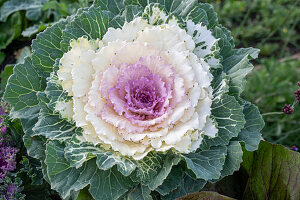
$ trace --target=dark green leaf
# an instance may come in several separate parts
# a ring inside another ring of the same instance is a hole
[[[223,167],[225,160],[226,152],[226,147],[213,147],[209,150],[196,152],[197,153],[191,153],[183,155],[183,157],[186,161],[187,167],[192,170],[198,179],[209,180],[214,179],[218,179],[221,175],[221,171]]]
[[[242,159],[243,153],[242,148],[239,142],[235,141],[231,141],[228,146],[227,149],[227,153],[225,161],[223,168],[221,172],[221,176],[222,178],[229,175],[232,175],[234,171],[237,171],[240,167],[241,162],[242,164]]]
[[[300,153],[292,151],[280,145],[274,145],[261,140],[258,151],[253,152],[249,152],[245,151],[243,158],[243,166],[246,170],[249,176],[249,178],[244,195],[244,200],[251,200],[278,199],[295,200],[299,199],[300,195],[300,185],[298,180],[300,172]]]
[[[181,179],[180,183],[178,188],[174,190],[169,194],[165,196],[162,197],[162,199],[171,200],[173,200],[191,193],[197,192],[203,188],[206,183],[206,181],[200,179],[196,180],[190,176],[186,174],[183,179]]]
[[[151,194],[150,196],[151,191],[147,186],[141,185],[139,185],[130,191],[125,199],[128,200],[152,200]]]

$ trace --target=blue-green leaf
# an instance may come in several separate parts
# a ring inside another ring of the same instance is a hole
[[[221,176],[222,178],[229,175],[233,174],[233,172],[239,169],[242,161],[243,152],[240,143],[236,141],[232,141],[227,147],[227,153],[225,161],[223,168],[221,172]]]
[[[33,63],[38,70],[39,70],[39,74],[44,78],[47,78],[53,70],[53,65],[54,65],[57,58],[61,58],[62,57],[64,52],[61,44],[62,36],[63,31],[67,23],[69,22],[70,18],[65,19],[67,20],[62,20],[54,25],[50,27],[49,27],[43,32],[38,34],[37,38],[32,42],[32,46],[33,52],[32,57]]]
[[[65,158],[64,155],[64,145],[56,141],[52,141],[47,144],[46,155],[47,172],[51,183],[51,187],[59,192],[63,198],[68,197],[72,192],[81,190],[89,184],[90,184],[89,190],[93,198],[97,199],[106,200],[117,199],[127,192],[132,186],[130,179],[123,176],[114,168],[104,171],[98,169],[95,163],[95,159],[90,160],[84,163],[83,166],[77,169],[71,166]]]
[[[63,140],[70,139],[78,130],[75,125],[65,120],[60,117],[59,113],[57,113],[48,108],[47,104],[49,103],[49,99],[47,99],[46,94],[42,92],[37,93],[39,100],[41,108],[38,118],[38,120],[35,125],[33,129],[35,133],[32,135],[40,135],[52,140],[58,140],[56,139]]]
[[[225,162],[225,158],[227,151],[226,147],[211,147],[211,149],[209,150],[196,152],[194,153],[184,154],[183,157],[185,160],[189,169],[191,169],[198,179],[209,180],[214,179],[218,179],[221,175],[220,171],[222,170],[224,162]]]
[[[193,178],[189,175],[185,174],[184,178],[180,180],[180,183],[178,188],[174,190],[169,194],[161,197],[163,198],[161,199],[168,200],[173,200],[191,193],[197,192],[203,188],[205,186],[206,182],[206,181],[199,179],[195,179]]]
[[[248,151],[252,151],[257,150],[258,147],[261,139],[261,133],[260,133],[264,126],[264,122],[262,117],[257,107],[254,105],[248,102],[246,102],[244,106],[244,110],[243,110],[245,117],[246,122],[245,126],[241,131],[238,136],[238,140],[241,141],[245,143],[245,147]]]
[[[237,137],[239,133],[244,126],[245,122],[243,111],[243,108],[237,101],[234,97],[225,94],[220,97],[213,100],[212,109],[212,115],[217,123],[218,132],[216,138],[210,138],[206,136],[202,143],[200,147],[202,149],[209,149],[210,146],[228,145],[230,140],[234,137]]]
[[[128,193],[126,198],[124,199],[129,200],[152,200],[152,196],[150,195],[151,191],[147,186],[141,185],[139,185],[137,186]]]

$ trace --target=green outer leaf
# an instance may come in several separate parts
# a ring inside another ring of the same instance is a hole
[[[43,92],[38,92],[37,96],[40,102],[41,109],[38,117],[38,121],[37,122],[33,128],[34,133],[33,136],[38,135],[44,136],[45,137],[51,140],[56,140],[58,139],[63,140],[70,139],[78,130],[75,125],[61,118],[59,114],[54,112],[47,107],[48,102],[49,104],[49,99],[47,99],[46,94]]]
[[[26,114],[25,110],[38,106],[39,103],[36,96],[37,92],[42,90],[42,82],[35,67],[34,67],[30,58],[26,58],[24,64],[19,64],[14,67],[14,71],[13,75],[9,78],[8,82],[4,96],[5,100],[13,106],[14,112],[18,112],[18,118],[26,118]]]
[[[67,102],[72,99],[71,98],[67,93],[68,92],[64,91],[59,81],[57,74],[57,72],[59,68],[59,59],[57,59],[53,67],[53,71],[47,79],[47,85],[45,91],[45,93],[49,101],[47,104],[48,108],[54,111],[58,102]]]
[[[131,178],[133,181],[138,182],[142,182],[143,184],[147,184],[152,181],[153,178],[158,174],[162,167],[165,156],[162,154],[158,152],[153,152],[155,151],[148,153],[148,155],[141,160],[140,159],[137,163],[137,169]]]
[[[243,111],[243,107],[238,103],[234,97],[225,94],[220,97],[213,100],[212,109],[212,115],[217,123],[218,132],[217,137],[213,138],[208,138],[210,137],[205,136],[203,141],[200,147],[202,149],[209,149],[210,146],[228,145],[229,141],[234,137],[237,137],[239,133],[244,126],[245,122]]]
[[[227,154],[223,168],[221,172],[221,176],[222,178],[229,175],[232,175],[234,171],[238,170],[240,167],[241,162],[242,164],[242,159],[243,153],[242,148],[239,142],[235,141],[231,141],[227,147]]]
[[[136,5],[141,6],[145,8],[148,4],[155,3],[159,3],[165,7],[169,15],[175,14],[181,17],[185,17],[190,13],[193,8],[197,3],[197,0],[184,0],[186,1],[178,0],[124,0],[124,4],[127,5]]]
[[[124,198],[127,200],[152,200],[152,196],[150,195],[151,191],[147,186],[142,185],[138,185],[138,186],[131,190],[127,195],[128,196]]]
[[[143,12],[143,7],[136,5],[127,5],[122,15],[124,18],[126,22],[130,22],[131,21],[135,18],[141,16]]]
[[[21,118],[21,123],[25,134],[24,134],[23,138],[24,144],[27,150],[28,155],[34,158],[38,159],[43,160],[45,156],[45,138],[41,136],[33,137],[31,136],[35,133],[32,130],[36,123],[38,119],[39,109],[41,108],[37,107],[34,107],[36,108],[27,109],[29,110],[23,112],[27,114],[27,117]],[[9,113],[12,114],[12,113],[13,112]]]
[[[249,176],[248,182],[245,190],[243,199],[248,200],[280,199],[293,200],[298,200],[300,196],[300,186],[299,182],[300,168],[300,153],[292,151],[280,145],[274,145],[261,140],[258,151],[252,152],[244,151],[243,162],[243,166],[246,170]]]
[[[125,176],[129,176],[136,168],[136,163],[133,161],[129,159],[120,157],[121,156],[114,155],[113,153],[109,152],[105,152],[101,153],[97,153],[97,161],[96,161],[98,168],[103,170],[107,170],[111,168],[115,165],[117,165],[117,167],[118,171],[122,173]]]
[[[71,167],[64,157],[64,146],[57,141],[52,141],[47,144],[46,149],[46,158],[45,162],[47,166],[47,171],[51,184],[51,188],[57,190],[63,198],[68,197],[72,191],[78,191],[82,189],[87,186],[92,178],[95,177],[95,173],[97,172],[97,168],[93,161],[86,162],[81,168],[77,169]]]
[[[173,166],[171,171],[166,179],[164,180],[163,184],[156,188],[155,190],[160,193],[160,194],[164,196],[168,194],[172,191],[179,187],[180,184],[183,179],[184,175],[184,169],[181,167],[177,166]]]
[[[62,20],[59,21],[59,22],[52,26],[47,28],[44,32],[38,34],[36,39],[32,41],[32,48],[33,52],[32,57],[33,63],[35,66],[39,71],[40,77],[41,75],[44,79],[50,76],[50,74],[53,70],[53,65],[54,65],[57,58],[59,58],[59,59],[63,56],[64,50],[62,44],[61,46],[62,35],[64,28],[71,18],[69,16],[69,18]]]
[[[166,158],[164,159],[164,163],[162,167],[162,168],[152,180],[147,184],[151,190],[153,190],[157,188],[158,186],[162,185],[165,179],[166,179],[170,172],[173,166],[178,164],[180,160],[180,158],[171,154],[167,154]]]
[[[99,5],[101,8],[101,10],[106,10],[111,12],[116,15],[122,14],[121,13],[124,9],[125,8],[124,5],[123,1],[117,0],[95,0],[94,5],[98,7]]]
[[[65,157],[69,162],[71,167],[75,167],[77,168],[81,167],[83,163],[93,158],[97,157],[96,163],[99,169],[104,170],[110,170],[113,166],[117,165],[117,169],[125,176],[129,175],[135,170],[136,166],[135,162],[134,162],[129,159],[120,157],[119,155],[115,155],[109,151],[105,150],[100,146],[95,146],[87,142],[83,142],[80,138],[81,137],[79,133],[73,135],[72,139],[67,142],[64,150],[65,152]]]
[[[208,18],[207,14],[204,9],[201,8],[200,5],[198,5],[194,7],[186,17],[187,20],[191,20],[196,24],[203,23],[207,25],[208,24],[209,24]]]
[[[216,38],[219,38],[218,44],[220,48],[220,55],[225,59],[230,56],[232,55],[232,49],[234,48],[234,44],[233,39],[231,36],[229,31],[225,28],[220,25],[218,26],[217,26],[213,29],[213,33]]]
[[[253,69],[253,65],[249,62],[250,59],[254,59],[258,57],[259,50],[258,49],[250,48],[246,48],[248,49],[243,49],[233,50],[233,55],[223,60],[223,68],[225,72],[229,75],[230,79],[230,86],[229,93],[235,95],[235,96],[239,96],[243,91],[245,87],[246,83],[245,76]]]
[[[51,182],[51,187],[59,192],[62,196],[64,198],[68,197],[72,191],[78,191],[90,184],[90,188],[89,190],[94,199],[98,199],[105,200],[116,199],[122,196],[132,185],[130,179],[123,176],[114,168],[106,171],[99,170],[95,163],[95,159],[90,160],[84,163],[83,166],[77,169],[70,166],[66,159],[64,157],[64,145],[63,145],[57,141],[52,141],[47,144],[46,154],[46,158],[47,170],[49,178]]]
[[[208,180],[217,179],[221,176],[221,172],[224,163],[227,150],[226,147],[220,147],[211,147],[211,149],[182,155],[186,162],[188,168],[191,169],[198,179]]]
[[[198,192],[200,190],[205,186],[206,182],[206,181],[200,179],[196,180],[190,176],[186,174],[183,179],[180,180],[180,184],[178,188],[174,190],[169,194],[165,196],[162,197],[162,199],[171,200],[173,200],[186,195],[194,192]]]
[[[244,106],[244,108],[243,112],[245,116],[246,123],[244,127],[241,131],[238,136],[238,140],[244,142],[245,144],[245,148],[249,151],[253,151],[258,149],[259,143],[262,137],[260,131],[263,129],[264,125],[264,121],[257,107],[254,105],[248,102],[246,102]]]
[[[205,11],[207,15],[208,23],[207,25],[208,29],[212,29],[216,26],[219,25],[218,21],[217,14],[214,10],[212,5],[207,3],[200,3],[199,5],[201,9],[205,10]]]
[[[89,191],[95,199],[108,200],[121,198],[120,197],[124,194],[134,185],[130,180],[130,179],[125,177],[116,170],[116,169],[112,168],[112,169],[105,171],[99,170],[95,173],[95,177],[91,180],[90,187]]]
[[[83,163],[91,159],[97,157],[93,154],[101,153],[102,151],[103,150],[99,148],[86,142],[83,142],[77,138],[79,136],[75,135],[74,135],[70,141],[66,142],[66,146],[64,150],[66,159],[70,164],[71,167],[79,168],[80,167],[84,164]]]
[[[63,43],[65,50],[67,50],[71,39],[77,39],[80,37],[85,36],[89,38],[87,39],[102,39],[103,36],[106,32],[111,22],[115,16],[112,12],[106,10],[102,11],[101,8],[94,5],[88,9],[80,9],[77,14],[74,18],[66,27],[63,34]]]

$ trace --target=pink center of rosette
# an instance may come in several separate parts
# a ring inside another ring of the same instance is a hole
[[[135,132],[141,132],[141,130],[149,130],[149,128],[154,126],[166,119],[171,112],[175,105],[170,103],[172,100],[172,95],[174,84],[173,67],[167,64],[158,56],[151,56],[153,57],[141,58],[135,63],[131,64],[122,63],[117,67],[113,65],[105,71],[110,72],[114,72],[115,85],[108,88],[108,81],[102,80],[100,87],[100,91],[102,95],[106,100],[106,105],[112,109],[120,116],[123,116],[129,121],[127,122],[141,127]],[[105,111],[102,112],[102,118],[106,121]],[[152,66],[151,63],[155,63]],[[106,87],[101,87],[102,85]]]

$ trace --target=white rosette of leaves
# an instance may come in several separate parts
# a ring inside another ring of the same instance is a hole
[[[201,190],[207,182],[214,182],[238,170],[242,161],[242,153],[241,142],[249,152],[257,149],[261,136],[260,132],[264,125],[263,121],[256,106],[240,98],[245,85],[245,77],[253,68],[249,61],[258,57],[259,50],[251,48],[243,49],[235,49],[233,41],[229,31],[218,23],[217,15],[209,4],[200,3],[196,0],[181,1],[177,0],[126,0],[122,1],[112,0],[96,0],[91,7],[78,10],[77,14],[60,21],[37,36],[32,45],[33,52],[32,56],[26,58],[24,64],[15,65],[13,75],[9,78],[4,97],[6,101],[12,105],[11,117],[20,119],[25,133],[24,140],[29,155],[40,160],[45,179],[49,182],[52,188],[59,192],[63,199],[75,199],[82,189],[87,188],[94,199],[104,200],[119,199],[152,199],[153,195],[158,195],[163,199],[174,199]],[[135,160],[112,151],[107,145],[89,143],[84,141],[81,128],[75,126],[75,122],[69,117],[70,98],[59,83],[57,75],[60,60],[70,48],[70,41],[83,37],[93,40],[101,40],[107,31],[109,27],[122,28],[125,22],[130,22],[139,16],[153,24],[160,24],[166,21],[175,19],[182,29],[193,36],[196,47],[193,53],[207,62],[212,75],[213,101],[211,108],[211,118],[219,133],[214,137],[205,135],[199,148],[189,154],[182,154],[172,150],[165,152],[150,151],[142,160]]]

